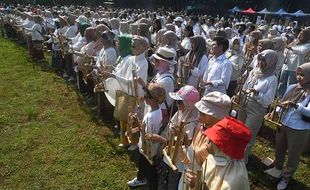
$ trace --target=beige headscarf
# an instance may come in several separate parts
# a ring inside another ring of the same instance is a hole
[[[150,43],[151,37],[151,33],[150,33],[148,25],[144,23],[140,23],[139,25],[138,23],[138,35],[145,37],[149,40]]]
[[[132,39],[133,43],[135,43],[137,47],[137,50],[138,48],[140,53],[141,51],[141,53],[145,51],[148,47],[148,43],[144,37],[135,35]]]
[[[178,38],[176,34],[175,33],[175,32],[169,30],[165,32],[163,36],[163,40],[164,44],[168,46],[170,48],[174,48],[176,51],[177,46]]]
[[[285,40],[281,37],[276,37],[272,39],[273,45],[273,49],[276,51],[280,52],[284,51],[286,44]]]
[[[120,29],[119,27],[120,31],[120,32],[125,33],[129,33],[129,26],[128,22],[124,21],[123,21],[121,22],[120,23]]]
[[[110,19],[111,28],[112,30],[119,29],[119,20],[115,18],[111,18],[113,19]]]
[[[259,44],[261,44],[263,50],[269,49],[273,49],[273,41],[269,39],[261,39],[260,41],[259,39]]]
[[[175,32],[175,26],[172,24],[166,24],[166,29],[171,31]]]
[[[301,69],[304,76],[304,80],[307,82],[303,85],[301,86],[298,82],[293,88],[293,89],[287,92],[282,99],[282,102],[289,100],[295,103],[299,103],[303,101],[306,97],[306,96],[310,91],[310,62],[306,63],[305,63],[297,68]]]
[[[264,69],[257,69],[253,70],[253,74],[251,79],[249,82],[249,87],[252,88],[257,82],[257,80],[262,78],[263,77],[265,78],[271,76],[275,74],[277,64],[278,60],[278,56],[277,52],[273,50],[267,49],[257,55],[259,60],[259,56],[260,57],[264,58],[267,65],[266,66]]]

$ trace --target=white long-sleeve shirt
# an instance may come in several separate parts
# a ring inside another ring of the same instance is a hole
[[[126,61],[120,64],[124,64],[122,68],[122,71],[118,71],[116,75],[116,79],[118,80],[123,91],[127,93],[128,92],[128,88],[130,84],[133,80],[132,70],[135,69],[136,71],[137,77],[140,77],[146,84],[147,80],[147,77],[148,63],[145,57],[144,53],[141,54],[137,56],[133,56],[129,57]],[[143,96],[144,92],[141,86],[142,85],[138,85],[138,96],[141,97]],[[132,90],[128,93],[133,96],[133,94]]]
[[[188,79],[187,84],[191,85],[197,88],[198,84],[198,80],[202,78],[206,70],[208,70],[208,59],[206,55],[203,55],[203,56],[200,61],[198,65],[196,66],[198,67],[194,67],[190,72],[191,73]]]
[[[277,79],[275,75],[272,75],[266,78],[262,77],[261,79],[257,79],[255,85],[252,87],[249,86],[249,82],[253,76],[255,69],[250,72],[249,76],[245,82],[243,86],[243,90],[245,91],[249,89],[249,88],[253,88],[259,93],[250,98],[252,98],[255,100],[265,108],[269,108],[268,107],[272,102],[273,101],[276,94],[277,86]]]
[[[105,65],[114,65],[116,64],[117,56],[116,50],[112,47],[108,47],[110,48],[102,48],[99,54],[99,56],[96,61],[96,64],[97,68],[101,68]]]
[[[69,26],[67,30],[64,34],[67,38],[74,38],[77,34],[77,30],[78,30],[76,25],[73,25]]]
[[[163,102],[160,106],[161,109],[169,109],[166,107],[168,106],[170,108],[171,105],[173,100],[172,99],[169,95],[169,92],[173,92],[174,90],[174,78],[172,74],[168,72],[168,73],[159,74],[158,72],[152,80],[152,82],[155,82],[160,84],[165,88],[166,94],[165,102]],[[166,105],[167,103],[167,106]]]
[[[298,105],[297,109],[290,107],[289,108],[285,113],[285,114],[282,120],[283,125],[296,130],[310,130],[310,122],[303,121],[301,118],[302,118],[302,115],[309,117],[310,117],[310,94],[308,94],[304,100],[301,102],[296,104]],[[293,87],[297,84],[293,84],[288,87],[287,92],[293,89]]]
[[[307,43],[305,44],[293,46],[291,50],[286,49],[285,51],[286,55],[285,54],[287,62],[283,66],[283,68],[284,70],[295,71],[297,67],[303,64],[304,64],[305,60],[305,56],[310,52],[310,43]]]
[[[224,53],[216,58],[214,57],[209,60],[209,63],[208,68],[205,72],[203,76],[203,80],[204,82],[208,81],[212,83],[212,85],[207,85],[204,93],[205,95],[209,93],[214,91],[218,91],[224,93],[226,93],[226,89],[228,89],[229,84],[233,69],[231,63],[226,57]]]
[[[45,40],[44,39],[44,37],[42,35],[42,26],[36,23],[30,28],[27,28],[25,29],[31,32],[32,41],[38,40],[41,41]]]

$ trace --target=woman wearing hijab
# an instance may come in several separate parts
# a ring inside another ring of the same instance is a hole
[[[258,43],[261,38],[262,40],[262,35],[260,31],[254,31],[249,34],[249,42],[248,42],[244,45],[243,50],[245,54],[245,61],[246,65],[249,65],[252,61],[254,57],[257,53]]]
[[[144,37],[147,41],[150,47],[151,41],[151,33],[150,33],[148,25],[145,23],[140,23],[138,24],[137,33],[138,35]]]
[[[40,61],[44,60],[44,55],[42,42],[44,41],[44,37],[42,33],[42,28],[41,23],[43,19],[40,16],[36,15],[33,18],[33,19],[35,23],[31,28],[25,28],[26,30],[30,32],[31,37],[33,46],[33,54],[31,54],[32,58],[36,61]]]
[[[240,38],[238,37],[233,37],[230,43],[230,48],[226,54],[226,55],[230,62],[231,61],[233,67],[233,71],[230,79],[230,83],[228,88],[227,91],[227,95],[231,98],[234,94],[237,87],[237,81],[241,74],[241,70],[244,63],[244,55],[242,51]]]
[[[250,128],[252,136],[245,153],[245,161],[247,164],[248,157],[255,142],[257,133],[258,133],[262,124],[266,110],[272,102],[274,98],[276,93],[277,81],[275,74],[278,58],[278,54],[273,50],[265,50],[258,55],[258,61],[257,68],[252,70],[249,75],[244,84],[242,89],[247,93],[246,97],[246,104],[244,110],[239,111],[238,118],[246,124]]]
[[[119,56],[116,62],[117,62],[117,67],[116,67],[114,72],[112,73],[116,76],[126,76],[126,72],[127,74],[129,72],[128,67],[130,66],[130,62],[129,64],[128,60],[132,55],[131,47],[132,43],[132,37],[129,35],[119,35],[118,38],[118,48]],[[120,121],[121,134],[120,135],[120,142],[119,146],[123,147],[129,145],[127,137],[126,138],[125,133],[127,129],[127,122],[125,121]],[[99,85],[98,88],[101,88]]]
[[[273,49],[273,41],[269,39],[261,39],[261,41],[260,39],[258,43],[257,52],[258,54],[265,50],[269,49]],[[257,55],[255,55],[250,65],[246,68],[243,69],[246,69],[244,74],[243,77],[248,75],[251,70],[257,68],[257,62],[258,64]],[[246,76],[245,78],[247,78]]]
[[[289,86],[284,96],[281,101],[281,104],[287,108],[285,111],[284,116],[282,120],[282,126],[277,130],[276,137],[276,150],[275,157],[274,168],[266,171],[266,173],[275,177],[278,177],[282,176],[280,181],[277,186],[277,189],[280,190],[286,189],[287,185],[297,169],[299,163],[299,159],[303,149],[302,147],[307,143],[308,137],[310,133],[310,101],[310,62],[309,62],[297,67],[296,71],[297,79],[298,83]],[[288,151],[288,158],[285,168],[284,166],[286,151]]]
[[[295,71],[297,67],[303,64],[304,64],[306,55],[310,52],[310,29],[303,29],[299,34],[296,40],[295,40],[286,47],[285,54],[285,63],[283,66],[279,87],[279,96],[282,97],[286,90],[288,82],[290,84],[288,85],[297,83]]]
[[[279,58],[278,56],[278,61],[276,71],[276,76],[279,77],[279,76],[281,73],[281,72],[284,62],[285,57],[284,56],[284,52],[286,44],[286,40],[284,38],[280,37],[277,37],[272,39],[273,45],[273,50],[275,50],[278,54]]]
[[[83,75],[87,74],[89,73],[83,73],[84,70],[89,71],[88,66],[85,66],[85,64],[91,64],[85,62],[86,56],[90,58],[93,54],[96,37],[95,32],[96,32],[95,28],[89,27],[85,29],[85,38],[86,42],[84,46],[82,47],[80,51],[76,51],[73,53],[77,56],[76,57],[74,61],[76,68],[77,74],[79,79],[78,82],[79,89],[82,93],[87,92],[92,98],[93,96],[93,81],[88,80],[88,77]],[[87,81],[82,80],[82,79],[86,79]]]
[[[120,89],[125,90],[125,93],[131,93],[127,91],[132,84],[133,80],[133,70],[137,71],[136,72],[137,78],[141,78],[146,84],[147,79],[147,75],[148,63],[145,57],[145,52],[148,48],[148,44],[144,37],[138,36],[133,36],[131,45],[131,49],[133,56],[131,56],[125,61],[121,62],[122,67],[114,73],[107,72],[103,72],[104,78],[112,78],[116,79],[118,84],[120,85]],[[121,147],[129,145],[129,141],[130,139],[132,144],[129,150],[135,150],[137,147],[137,139],[134,137],[131,139],[125,136],[126,130],[122,130],[127,128],[127,125],[124,121],[121,125],[121,141],[120,145]],[[138,97],[143,97],[143,89],[139,84],[138,89]],[[108,94],[115,93],[111,90],[106,93]],[[106,79],[107,85],[108,91],[109,89],[109,83]],[[144,110],[139,110],[139,114],[140,116]],[[113,86],[110,87],[113,88]],[[129,94],[132,95],[134,94]]]
[[[175,33],[175,32],[169,30],[165,32],[163,36],[163,45],[168,48],[174,51],[175,53],[177,49],[178,38],[176,34]]]
[[[163,47],[165,45],[164,42],[164,37],[163,37],[165,32],[167,32],[167,29],[163,28],[164,29],[160,29],[156,34],[156,48]]]
[[[178,70],[178,76],[184,81],[180,81],[178,82],[183,83],[185,82],[185,84],[191,85],[197,88],[200,80],[203,76],[204,72],[208,69],[208,59],[206,53],[206,43],[205,39],[201,36],[194,36],[192,37],[191,38],[191,49],[187,54],[183,60],[180,60]]]

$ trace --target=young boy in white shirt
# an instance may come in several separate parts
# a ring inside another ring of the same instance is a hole
[[[132,129],[133,133],[140,131],[140,137],[138,145],[139,149],[138,172],[137,177],[132,180],[128,182],[128,186],[133,187],[148,184],[150,190],[157,190],[158,182],[158,178],[154,162],[156,162],[156,157],[161,150],[162,144],[166,142],[167,131],[162,125],[162,113],[159,105],[165,100],[166,93],[164,88],[160,84],[156,83],[150,83],[147,88],[143,88],[144,92],[144,99],[145,103],[151,107],[151,110],[145,114],[143,118],[142,123],[140,123],[135,115],[132,115],[131,118],[137,120],[137,127]]]

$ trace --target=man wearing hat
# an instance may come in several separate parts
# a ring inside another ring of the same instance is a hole
[[[211,92],[203,97],[200,101],[195,104],[196,108],[198,109],[198,113],[199,125],[195,129],[194,136],[191,145],[186,149],[187,157],[188,161],[189,159],[189,164],[186,166],[179,183],[179,190],[185,189],[186,186],[192,183],[191,179],[196,175],[197,171],[201,170],[203,162],[207,159],[209,153],[207,149],[209,140],[204,134],[205,131],[226,116],[227,116],[230,109],[231,103],[230,97],[223,93],[215,91],[216,92]],[[186,173],[186,170],[191,171]]]
[[[164,103],[160,105],[161,109],[162,109],[163,119],[163,125],[166,126],[168,122],[169,116],[169,110],[171,106],[172,102],[172,98],[169,95],[169,93],[174,91],[174,79],[173,75],[168,71],[170,71],[170,67],[177,63],[174,59],[175,55],[173,51],[166,47],[160,47],[155,54],[152,55],[153,59],[154,68],[157,72],[157,73],[153,78],[151,81],[152,82],[161,84],[165,89],[166,91],[166,97]],[[144,87],[147,85],[140,78],[139,83]]]

